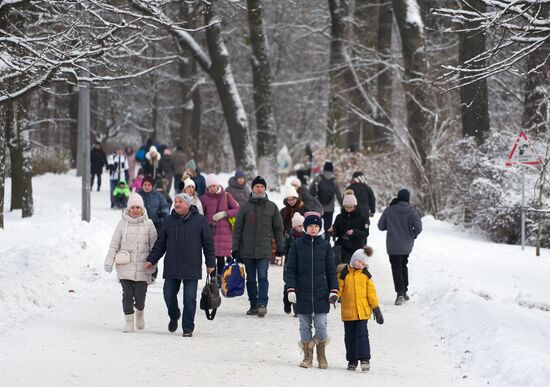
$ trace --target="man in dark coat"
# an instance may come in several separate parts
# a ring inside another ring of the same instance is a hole
[[[197,209],[193,204],[193,199],[185,193],[177,194],[174,200],[174,209],[163,223],[154,246],[146,260],[145,267],[150,269],[165,253],[163,276],[165,280],[163,290],[165,302],[167,306],[170,320],[168,330],[173,333],[177,328],[179,319],[181,315],[177,298],[181,283],[183,282],[183,316],[182,321],[183,337],[191,337],[195,326],[194,321],[196,309],[198,280],[202,278],[202,254],[204,253],[208,275],[214,271],[215,265],[214,244],[213,237],[205,217],[199,214]]]
[[[269,282],[268,281],[268,269],[272,252],[272,239],[276,241],[276,256],[284,256],[283,222],[276,204],[269,200],[265,191],[267,186],[266,182],[261,176],[257,176],[252,183],[252,192],[248,201],[238,211],[233,230],[232,256],[236,259],[242,259],[245,265],[246,273],[246,283],[250,306],[247,315],[256,315],[263,318],[267,312]]]
[[[100,191],[101,182],[101,178],[103,167],[107,165],[107,160],[105,152],[102,149],[101,142],[95,142],[90,154],[91,162],[91,187],[93,190],[94,178],[97,175],[97,191]]]
[[[422,230],[422,224],[420,216],[417,210],[410,205],[410,192],[404,188],[398,192],[397,196],[383,212],[378,223],[378,228],[382,231],[387,230],[386,246],[392,268],[392,273],[395,290],[398,294],[394,305],[400,305],[409,298],[407,294],[408,286],[408,271],[407,266],[409,254],[411,253],[415,240]]]
[[[357,200],[359,209],[360,209],[367,219],[367,220],[370,225],[370,217],[372,217],[375,212],[376,208],[376,204],[374,192],[368,184],[365,176],[361,171],[353,172],[351,184],[345,190],[353,190],[355,196]]]
[[[323,168],[323,172],[316,177],[309,189],[309,193],[313,196],[317,198],[323,207],[322,217],[323,221],[323,227],[325,232],[324,236],[326,240],[330,240],[330,234],[328,231],[332,225],[336,199],[341,205],[342,201],[342,197],[335,178],[333,174],[334,167],[331,161],[326,161]]]

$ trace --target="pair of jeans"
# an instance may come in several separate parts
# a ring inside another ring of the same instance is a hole
[[[324,212],[322,216],[323,222],[324,236],[325,240],[330,241],[330,238],[331,234],[327,231],[332,225],[334,212]]]
[[[195,326],[194,321],[196,311],[197,297],[198,280],[165,279],[163,290],[165,302],[167,307],[170,320],[177,320],[182,314],[182,328],[185,333],[193,332]],[[178,293],[182,282],[183,284],[183,314],[180,313],[178,302]]]
[[[361,360],[370,360],[371,356],[370,351],[370,346],[367,322],[369,320],[357,320],[355,321],[344,321],[345,336],[346,358],[347,362],[357,362]]]
[[[394,285],[395,290],[397,293],[404,292],[408,292],[408,270],[407,266],[408,262],[408,255],[389,255],[392,270],[392,274]]]
[[[246,285],[249,301],[251,306],[255,306],[262,305],[267,306],[268,302],[268,291],[269,287],[268,276],[268,271],[270,258],[253,259],[247,258],[243,258],[246,272]]]
[[[327,313],[317,313],[313,314],[298,314],[299,320],[299,324],[300,340],[303,342],[308,342],[313,339],[312,330],[312,322],[315,329],[315,338],[319,341],[325,341],[327,337]]]
[[[121,279],[120,281],[123,293],[122,298],[122,302],[123,310],[125,315],[129,315],[134,313],[134,307],[140,311],[144,309],[146,295],[147,289],[147,282],[143,281],[136,281]]]

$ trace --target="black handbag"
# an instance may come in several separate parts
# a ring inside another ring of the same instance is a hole
[[[200,308],[205,311],[206,316],[208,320],[213,320],[215,317],[217,309],[221,304],[221,298],[219,289],[216,281],[211,278],[210,274],[207,274],[206,283],[201,293]],[[212,312],[209,311],[212,310]]]

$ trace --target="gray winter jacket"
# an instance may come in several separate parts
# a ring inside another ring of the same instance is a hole
[[[284,254],[283,222],[276,204],[269,200],[266,194],[266,198],[254,198],[250,197],[248,201],[241,206],[237,214],[233,230],[233,237],[232,250],[239,252],[241,258],[249,258],[253,259],[270,258],[272,254],[272,239],[276,240],[277,252]]]
[[[387,230],[386,245],[388,255],[410,255],[416,238],[422,232],[422,223],[418,211],[405,201],[398,201],[395,198],[390,205],[384,210],[378,223],[378,228],[382,231]]]
[[[238,183],[236,178],[233,175],[228,182],[228,187],[224,190],[231,194],[238,203],[240,207],[241,206],[248,201],[250,194],[250,188],[246,184],[246,183],[242,185]]]

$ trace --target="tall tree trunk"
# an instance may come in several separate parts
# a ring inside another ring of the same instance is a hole
[[[472,83],[461,85],[460,90],[463,133],[464,137],[470,136],[475,138],[478,144],[482,144],[488,133],[490,123],[489,118],[487,80],[483,79]],[[468,64],[467,62],[478,55],[485,52],[486,40],[485,31],[479,29],[480,21],[466,21],[463,30],[460,34],[459,55],[459,60],[462,67],[469,69],[476,69],[485,67],[485,61]],[[478,13],[485,13],[486,9],[486,4],[479,0],[470,0],[468,3],[473,10]],[[459,77],[462,79],[468,73],[460,72]]]
[[[270,186],[276,189],[278,188],[277,167],[277,137],[275,131],[275,122],[272,105],[271,76],[270,65],[267,50],[267,40],[263,25],[263,12],[261,0],[247,0],[247,10],[252,52],[251,64],[253,77],[253,95],[257,132],[257,163],[260,174],[270,182]]]
[[[342,69],[345,59],[343,58],[344,42],[346,31],[344,20],[348,11],[346,5],[339,0],[329,0],[329,6],[331,18],[331,33],[329,71],[330,83],[328,112],[327,133],[326,142],[327,146],[331,145],[344,148],[347,144],[346,137],[346,119],[347,115],[345,103],[342,97],[339,93],[346,88]]]
[[[7,150],[6,141],[7,116],[6,111],[9,105],[0,106],[0,228],[3,229],[4,227],[4,207],[5,185],[5,174],[6,154]]]
[[[28,111],[30,96],[29,95],[20,99],[21,103],[21,107],[18,111],[17,118],[18,134],[20,138],[19,142],[20,144],[22,156],[22,208],[22,218],[32,217],[34,211],[32,181],[32,160],[30,136],[30,132],[28,126]]]
[[[221,34],[219,19],[215,17],[211,8],[205,14],[206,24],[210,26],[206,29],[207,43],[211,61],[209,73],[215,84],[220,98],[229,133],[235,159],[236,166],[242,168],[249,177],[253,177],[257,172],[256,167],[255,153],[251,140],[249,131],[248,120],[237,88],[229,61],[229,55]]]
[[[11,187],[11,194],[10,211],[16,210],[22,208],[22,185],[23,159],[22,150],[19,144],[17,133],[17,111],[18,105],[17,101],[13,101],[10,103],[6,104],[6,130],[7,144],[10,151],[10,165]]]
[[[391,49],[392,43],[393,13],[391,2],[390,0],[379,0],[379,10],[378,33],[377,51],[382,60],[378,65],[377,92],[377,101],[378,105],[375,116],[376,121],[380,122],[387,127],[392,127],[392,85],[393,79],[392,68],[387,63],[391,61],[392,55]],[[376,144],[383,147],[390,142],[390,137],[385,129],[379,125],[374,128],[374,136],[377,141]]]
[[[391,0],[398,27],[400,32],[405,73],[404,80],[404,86],[406,97],[407,123],[414,175],[414,181],[424,206],[435,215],[437,211],[434,193],[430,184],[427,160],[427,154],[430,147],[430,133],[433,128],[433,120],[431,115],[433,103],[430,99],[430,89],[426,80],[428,73],[428,65],[425,48],[425,40],[423,32],[423,23],[419,7],[416,0]]]
[[[355,3],[353,30],[353,35],[352,39],[354,47],[358,46],[353,52],[354,63],[363,56],[367,55],[372,56],[377,47],[379,14],[380,8],[378,4],[378,0],[356,0]],[[351,149],[360,149],[364,147],[369,150],[377,141],[375,130],[375,126],[371,123],[360,119],[357,115],[351,114],[349,117],[349,123],[350,131],[348,135],[348,143]],[[366,93],[369,90],[376,90],[376,80],[373,78],[377,70],[376,66],[367,65],[363,65],[356,69],[356,73]],[[360,109],[364,111],[368,107],[361,103]],[[369,79],[374,79],[369,82],[366,81]]]
[[[10,210],[22,209],[22,217],[30,217],[33,213],[32,182],[32,176],[31,153],[27,114],[27,108],[29,97],[28,95],[11,103],[8,111],[7,129],[9,138],[8,143],[10,151],[12,185],[11,194],[11,203]]]
[[[550,43],[546,42],[527,56],[527,73],[524,98],[524,110],[522,120],[522,128],[529,131],[536,139],[539,133],[548,131],[548,127],[550,119],[548,116],[548,105],[550,97],[550,65],[549,61],[550,51]],[[540,17],[547,19],[550,14],[550,5],[546,4],[542,4],[535,7],[532,11],[534,13],[540,13]]]

